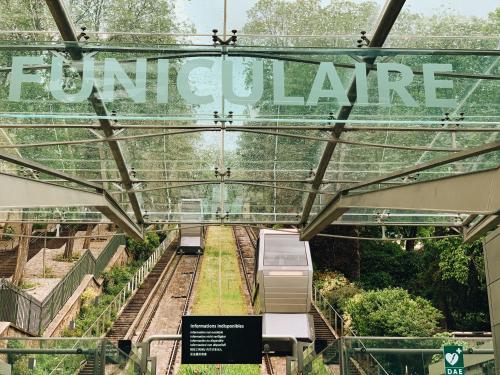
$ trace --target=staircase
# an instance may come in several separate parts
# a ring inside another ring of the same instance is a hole
[[[318,353],[322,352],[323,350],[335,342],[337,335],[331,327],[327,324],[325,320],[320,313],[314,303],[312,306],[311,313],[313,316],[314,321],[315,337],[315,352]]]
[[[96,368],[95,358],[92,356],[88,358],[87,359],[84,367],[80,369],[81,370],[77,373],[80,375],[95,375],[95,366]]]
[[[149,295],[150,295],[151,291],[159,279],[163,271],[174,254],[176,246],[170,245],[169,247],[158,261],[155,266],[150,272],[142,284],[127,304],[118,318],[113,325],[109,332],[107,333],[106,338],[114,343],[121,339],[125,338],[125,336]]]
[[[0,251],[0,278],[6,278],[11,277],[14,273],[16,265],[17,258],[18,246],[13,249]],[[45,242],[44,238],[31,238],[29,246],[28,255],[28,261],[33,257],[45,246]],[[56,248],[61,248],[68,240],[64,238],[54,237],[52,238],[48,238],[46,244],[47,248],[53,249]],[[62,229],[59,236],[67,236],[68,233],[67,229]]]

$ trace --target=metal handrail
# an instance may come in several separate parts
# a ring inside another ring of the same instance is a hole
[[[177,235],[175,231],[170,231],[165,239],[135,273],[126,285],[115,297],[106,308],[87,329],[82,335],[81,338],[86,337],[99,335],[99,337],[107,332],[106,321],[109,321],[114,313],[118,314],[123,308],[145,279],[168,247],[174,240]],[[64,357],[49,374],[49,375],[54,374],[59,367],[64,363]],[[76,341],[75,346],[80,342]]]
[[[125,243],[125,238],[123,234],[118,234],[111,238],[97,258],[88,250],[84,253],[70,270],[58,283],[44,299],[40,301],[26,293],[7,280],[2,280],[1,289],[9,290],[17,296],[14,298],[13,303],[8,305],[9,310],[15,309],[15,317],[11,317],[6,309],[2,315],[2,319],[13,323],[19,325],[18,320],[17,307],[29,306],[27,315],[25,315],[20,327],[31,333],[38,334],[48,325],[74,292],[86,274],[92,274],[97,277],[101,273],[120,245]],[[33,307],[39,308],[33,311]]]
[[[348,332],[352,337],[357,337],[357,335],[350,327],[344,328],[344,320],[343,318],[328,301],[324,295],[313,284],[313,300],[315,305],[319,307],[322,313],[338,334],[337,327],[338,327],[337,320],[341,321],[340,322],[340,332],[339,336],[344,336],[344,331]],[[389,374],[378,360],[371,354],[368,354],[371,358],[383,372],[384,374],[389,375]],[[362,347],[366,349],[366,348],[362,341],[358,339],[358,341]],[[332,324],[332,314],[334,318],[333,325]]]
[[[315,306],[319,307],[320,312],[327,318],[328,322],[335,331],[338,336],[343,336],[344,332],[344,320],[340,313],[334,308],[317,288],[313,284],[313,302]],[[350,328],[347,328],[347,330],[351,331]]]
[[[106,308],[96,319],[82,335],[83,336],[87,336],[92,331],[93,327],[99,325],[99,321],[103,319],[105,315],[110,319],[113,312],[118,313],[123,307],[128,300],[127,296],[132,296],[139,287],[168,247],[174,240],[176,236],[176,231],[170,231],[165,239],[155,250],[151,255],[135,273],[124,288],[119,292]],[[112,306],[119,306],[113,311]],[[103,329],[102,333],[105,333]]]

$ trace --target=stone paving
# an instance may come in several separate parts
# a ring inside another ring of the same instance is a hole
[[[27,262],[24,273],[24,283],[37,284],[33,288],[27,289],[25,291],[40,300],[46,297],[50,292],[75,264],[77,260],[71,262],[63,261],[56,261],[55,258],[64,253],[65,244],[59,248],[55,249],[45,249],[45,254],[43,249],[39,251],[36,255]],[[93,229],[93,235],[102,235],[97,239],[92,239],[90,245],[90,250],[93,256],[97,258],[108,242],[111,237],[107,235],[114,233],[106,229],[107,225],[100,225]],[[75,241],[73,254],[78,254],[83,255],[85,251],[83,248],[84,238],[76,238]],[[46,272],[44,279],[43,275],[43,259],[45,255],[45,268]],[[85,235],[85,231],[78,231],[76,237]]]

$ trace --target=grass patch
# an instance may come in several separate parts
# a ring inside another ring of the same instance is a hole
[[[60,254],[54,257],[53,259],[54,261],[63,262],[73,262],[79,259],[81,255],[80,251],[76,253],[73,253],[71,257],[68,258],[64,257],[64,254]]]
[[[31,289],[39,286],[41,284],[34,282],[26,281],[22,281],[20,285],[20,288],[24,290]]]
[[[200,274],[192,310],[192,315],[247,315],[247,310],[239,268],[236,247],[231,227],[213,226],[208,229],[203,260],[201,265]],[[260,365],[181,365],[178,375],[217,375],[221,374],[228,375],[260,375]]]
[[[43,272],[38,275],[39,278],[56,278],[56,276],[52,267],[48,266],[46,267],[45,268],[45,275]]]

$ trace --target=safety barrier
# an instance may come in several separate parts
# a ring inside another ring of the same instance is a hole
[[[130,298],[140,286],[166,250],[175,239],[177,236],[177,230],[173,231],[170,231],[165,239],[135,273],[124,288],[119,292],[106,308],[87,329],[82,335],[82,337],[102,337],[108,330],[113,320],[120,312]],[[49,375],[56,374],[63,367],[64,357],[54,368]],[[79,344],[79,341],[76,341],[75,346]]]
[[[344,336],[344,322],[342,317],[333,307],[317,288],[313,285],[313,302],[314,304],[322,314],[333,329],[334,329],[338,336]],[[350,334],[353,333],[348,329]]]
[[[105,334],[109,328],[109,324],[114,316],[118,315],[121,310],[128,301],[130,296],[133,295],[154,267],[165,251],[175,239],[177,235],[177,231],[170,231],[164,240],[136,272],[127,284],[116,296],[109,304],[106,309],[102,312],[83,334],[82,337],[91,336],[97,337]]]
[[[0,299],[7,302],[0,305],[0,321],[8,321],[25,330],[33,334],[40,334],[48,325],[78,287],[86,274],[92,274],[97,277],[100,275],[112,257],[116,252],[119,246],[125,244],[125,236],[121,234],[113,236],[96,260],[89,250],[84,253],[72,268],[49,294],[45,297],[43,301],[39,301],[5,279],[0,280]]]
[[[313,286],[313,302],[320,312],[330,325],[336,332],[339,337],[342,337],[348,335],[354,338],[358,335],[349,327],[345,327],[343,318],[335,309],[315,286]],[[311,367],[313,362],[319,357],[325,363],[342,361],[341,354],[341,347],[340,340],[336,340],[335,342],[327,347],[320,353],[315,353],[313,351],[304,359],[305,367]],[[372,368],[376,369],[377,374],[389,375],[385,368],[383,366],[371,353],[365,360]],[[353,366],[359,366],[355,359],[349,359]],[[340,367],[347,368],[350,364],[346,363],[342,363]],[[362,340],[358,340],[358,345],[363,348],[364,345]]]

